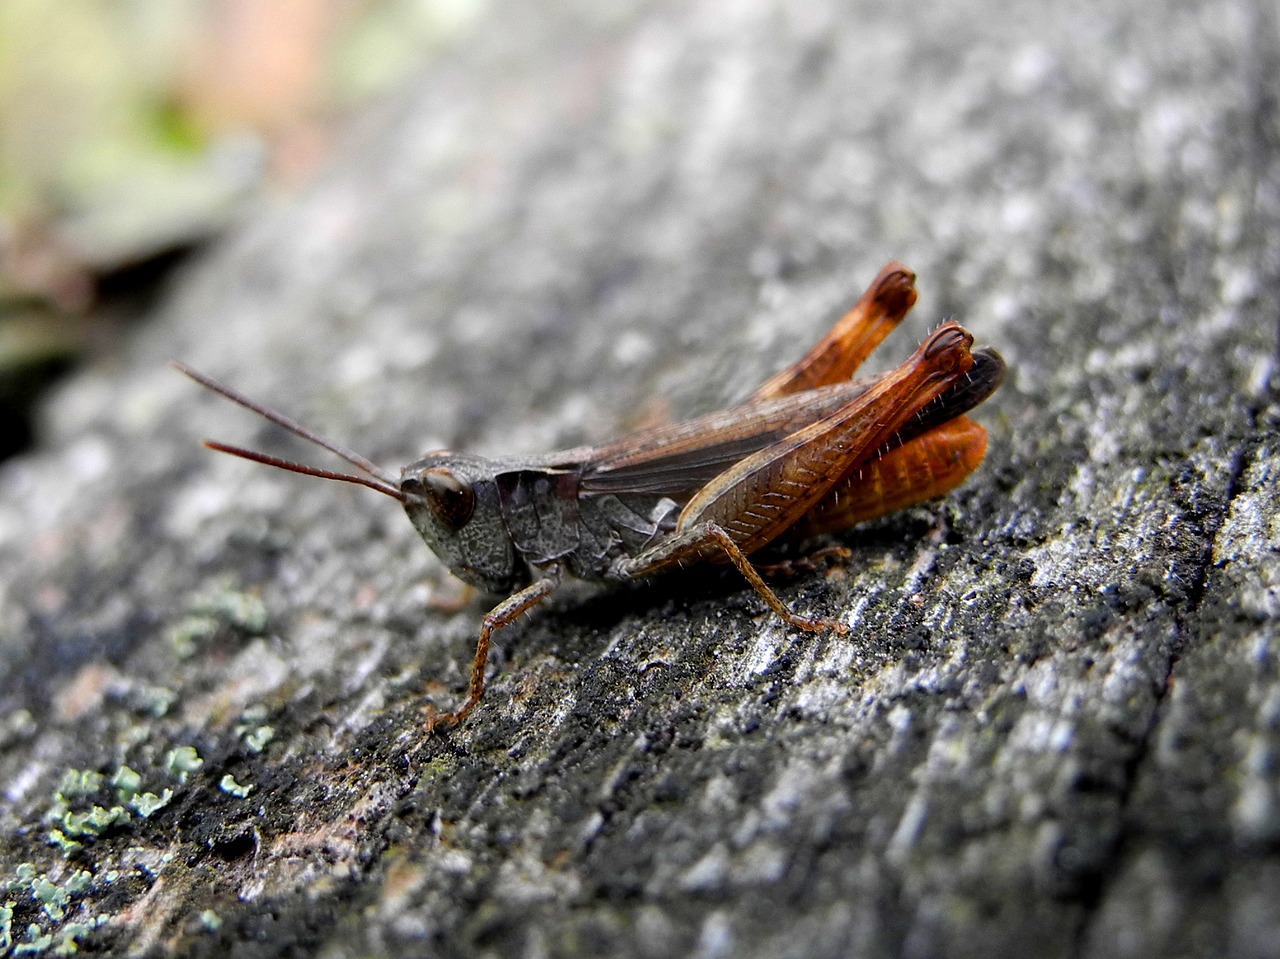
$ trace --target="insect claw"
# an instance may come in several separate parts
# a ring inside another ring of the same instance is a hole
[[[422,707],[422,711],[425,715],[424,725],[426,734],[431,735],[438,730],[442,732],[456,726],[462,718],[461,711],[441,713],[433,703],[429,702]]]
[[[792,613],[782,618],[791,626],[810,632],[820,632],[831,631],[843,636],[849,632],[849,627],[840,621],[819,617],[810,617]]]

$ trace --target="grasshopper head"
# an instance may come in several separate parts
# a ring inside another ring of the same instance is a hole
[[[431,454],[403,469],[398,482],[391,473],[351,450],[176,360],[174,367],[203,386],[356,466],[360,473],[343,473],[302,464],[253,450],[206,440],[205,445],[213,449],[284,470],[365,486],[400,501],[419,534],[455,575],[471,585],[496,593],[510,592],[530,582],[529,568],[520,560],[503,521],[493,464],[479,457],[445,452]]]
[[[399,487],[406,513],[423,539],[454,574],[467,583],[494,593],[510,592],[528,582],[529,574],[526,565],[518,560],[512,541],[503,521],[493,464],[479,457],[449,452],[432,453],[402,469]]]

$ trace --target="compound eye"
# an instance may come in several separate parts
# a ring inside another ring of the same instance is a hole
[[[474,494],[470,486],[463,483],[450,471],[444,468],[436,468],[423,471],[421,477],[426,497],[436,517],[444,524],[454,530],[460,529],[471,518],[474,508]]]

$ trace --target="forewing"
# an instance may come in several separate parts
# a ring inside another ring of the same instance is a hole
[[[602,447],[569,451],[555,458],[556,465],[575,460],[580,471],[580,491],[587,495],[603,493],[638,493],[669,497],[681,503],[733,464],[843,406],[870,386],[869,382],[847,383],[764,401],[752,401],[734,408],[634,434]]]

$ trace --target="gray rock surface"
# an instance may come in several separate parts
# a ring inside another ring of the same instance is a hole
[[[851,3],[701,2],[493,4],[472,36],[354,128],[330,173],[303,196],[254,218],[182,276],[115,363],[78,373],[46,406],[40,448],[0,468],[0,859],[11,932],[123,955],[844,956],[1280,956],[1280,749],[1277,320],[1280,297],[1280,27],[1265,2]],[[445,703],[462,688],[483,603],[448,612],[449,580],[393,505],[366,491],[274,472],[200,450],[206,434],[316,461],[321,458],[181,379],[164,362],[181,357],[392,466],[438,446],[514,455],[606,439],[649,419],[714,408],[803,353],[883,263],[897,257],[918,271],[923,300],[883,353],[896,362],[938,318],[955,314],[1010,362],[1010,380],[978,416],[993,432],[988,463],[956,494],[843,537],[849,560],[779,585],[795,608],[845,617],[851,637],[793,633],[732,575],[712,572],[611,591],[574,589],[502,634],[486,704],[446,739],[421,734],[423,687]]]

